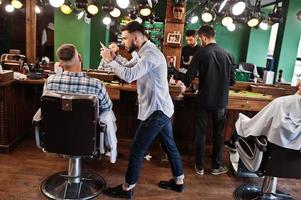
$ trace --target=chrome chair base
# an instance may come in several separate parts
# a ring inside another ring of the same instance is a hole
[[[246,185],[241,185],[235,189],[234,193],[233,191],[233,196],[235,200],[295,200],[289,195],[284,193],[277,190],[276,193],[277,194],[264,194],[260,191],[262,191],[262,188],[256,185],[252,185],[244,184]]]
[[[82,172],[80,177],[80,181],[74,181],[73,182],[74,178],[68,177],[68,173],[68,171],[61,172],[51,175],[53,176],[48,177],[42,182],[41,186],[41,190],[44,195],[51,199],[63,200],[64,199],[71,199],[86,200],[94,198],[101,194],[106,188],[106,183],[104,178],[90,171],[86,171]]]

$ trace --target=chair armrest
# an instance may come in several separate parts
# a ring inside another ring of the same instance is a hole
[[[237,148],[240,158],[248,170],[252,172],[257,172],[259,169],[262,162],[263,156],[263,154],[266,150],[267,143],[266,139],[262,137],[257,137],[251,136],[247,138],[239,137],[238,141],[235,144]]]

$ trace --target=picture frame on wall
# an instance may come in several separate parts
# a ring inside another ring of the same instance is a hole
[[[178,32],[171,32],[173,33],[168,33],[167,37],[167,41],[165,41],[169,44],[175,44],[180,45],[181,43],[181,34]]]

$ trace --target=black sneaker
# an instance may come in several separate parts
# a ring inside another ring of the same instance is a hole
[[[236,148],[235,144],[230,141],[232,140],[227,140],[229,141],[225,141],[224,144],[227,150],[228,149],[229,151],[236,152],[237,151]]]
[[[119,185],[115,187],[111,188],[106,188],[108,189],[104,191],[104,194],[111,197],[118,198],[131,199],[133,194],[133,189],[132,189],[128,191],[123,190],[122,184],[120,185]]]
[[[227,173],[229,169],[228,168],[224,166],[221,166],[217,169],[212,169],[211,174],[214,175],[218,175],[222,174]]]
[[[175,191],[179,192],[183,192],[184,190],[184,184],[176,184],[175,180],[173,179],[168,180],[170,181],[160,181],[158,185],[160,186],[158,187],[162,187],[161,188]]]

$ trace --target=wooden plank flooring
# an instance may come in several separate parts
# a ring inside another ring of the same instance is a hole
[[[216,200],[221,199],[225,200],[232,199],[232,193],[235,188],[241,184],[246,183],[261,183],[261,179],[247,179],[237,178],[230,172],[226,174],[218,176],[209,175],[210,169],[208,169],[203,177],[196,175],[193,168],[193,153],[187,153],[182,154],[186,179],[185,180],[186,187],[184,193],[178,193],[161,189],[157,187],[158,181],[170,179],[170,169],[160,166],[158,152],[151,152],[153,157],[151,161],[144,161],[143,167],[134,195],[134,199],[141,200],[151,199],[154,200],[193,200],[197,199],[210,200]],[[39,192],[39,185],[44,178],[59,171],[67,170],[68,166],[68,160],[53,154],[47,154],[36,148],[33,139],[25,139],[11,154],[0,154],[0,200],[34,200],[47,199]],[[125,143],[120,142],[119,149],[122,155],[118,160],[116,164],[109,164],[107,157],[99,161],[85,161],[82,166],[86,169],[92,169],[101,175],[105,178],[109,187],[123,182],[124,178],[124,174],[126,169],[129,150],[129,145]],[[301,180],[290,180],[280,179],[278,182],[278,188],[292,195],[297,199],[301,199]],[[103,195],[96,199],[112,199]],[[225,154],[225,160],[229,160],[227,154]],[[210,162],[208,158],[208,167]]]

